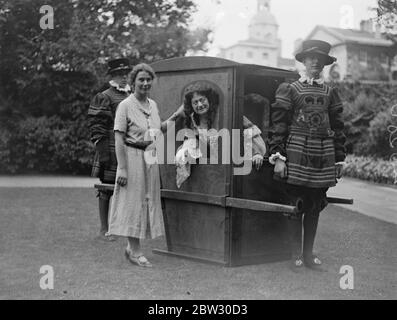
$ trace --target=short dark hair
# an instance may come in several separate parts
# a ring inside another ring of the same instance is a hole
[[[129,80],[130,84],[132,84],[134,83],[139,72],[144,71],[148,73],[151,77],[153,80],[155,77],[155,73],[153,69],[148,64],[144,63],[140,63],[140,64],[135,65],[131,72]]]

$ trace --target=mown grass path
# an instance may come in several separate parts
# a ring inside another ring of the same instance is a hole
[[[122,238],[113,243],[104,243],[96,239],[98,227],[97,206],[94,190],[87,188],[0,188],[0,299],[371,299],[397,299],[396,272],[397,258],[395,246],[397,242],[397,226],[335,206],[329,206],[321,216],[316,250],[323,259],[328,272],[322,273],[306,270],[301,274],[292,273],[285,262],[230,268],[208,265],[186,260],[152,254],[151,249],[165,247],[164,238],[144,242],[144,251],[155,267],[149,270],[132,266],[125,259],[123,253],[125,243]],[[52,265],[55,273],[54,289],[43,291],[39,285],[40,277],[39,270],[42,265]],[[340,277],[339,270],[342,265],[351,265],[354,269],[354,290],[341,290],[339,286]]]

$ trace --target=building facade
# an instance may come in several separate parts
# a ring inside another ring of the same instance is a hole
[[[324,75],[327,80],[378,81],[397,81],[397,66],[396,49],[393,45],[393,42],[385,38],[381,33],[379,28],[374,28],[371,20],[361,21],[361,29],[345,29],[322,26],[316,26],[305,40],[314,39],[318,39],[326,41],[332,45],[330,55],[337,57],[337,62],[330,66],[324,69]],[[297,63],[297,70],[301,70],[302,65]]]
[[[293,59],[286,59],[281,57],[281,41],[278,37],[278,24],[274,16],[270,10],[270,0],[257,0],[257,11],[251,20],[249,26],[249,38],[238,42],[226,48],[221,48],[220,57],[242,63],[255,64],[281,68],[291,70],[295,70],[295,64]]]

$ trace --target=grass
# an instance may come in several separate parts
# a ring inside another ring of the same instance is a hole
[[[154,265],[154,269],[143,269],[130,265],[123,256],[125,243],[122,238],[113,243],[107,243],[96,240],[98,227],[97,200],[92,189],[37,188],[0,188],[1,205],[0,210],[0,299],[212,299],[397,299],[395,267],[397,263],[395,245],[397,238],[397,226],[368,217],[331,205],[321,216],[316,250],[323,259],[329,272],[323,273],[306,270],[299,275],[290,271],[286,262],[231,268],[209,265],[151,253],[152,248],[165,248],[164,238],[144,242],[144,249],[149,259]],[[353,265],[355,286],[354,290],[341,290],[339,286],[340,277],[339,270],[342,265]],[[53,290],[41,290],[39,285],[40,277],[39,269],[43,265],[50,265],[54,267],[55,279]]]

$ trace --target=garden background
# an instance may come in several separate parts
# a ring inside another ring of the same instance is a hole
[[[0,87],[0,174],[48,173],[89,175],[94,149],[89,137],[86,117],[89,103],[93,96],[104,88],[107,59],[123,56],[128,57],[133,64],[143,61],[149,63],[162,59],[205,53],[211,38],[211,29],[189,29],[189,23],[196,7],[193,1],[186,0],[170,1],[164,0],[150,1],[140,0],[134,1],[122,0],[117,2],[98,0],[86,2],[76,1],[50,0],[45,2],[54,8],[54,29],[42,30],[39,26],[41,1],[0,0]],[[337,86],[344,101],[344,116],[346,127],[348,157],[345,175],[382,183],[394,184],[395,178],[392,157],[396,143],[397,106],[393,112],[392,107],[397,105],[397,86],[386,82],[377,84],[340,82],[331,85]]]

